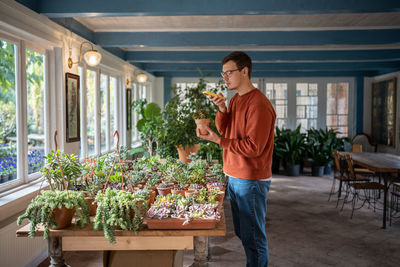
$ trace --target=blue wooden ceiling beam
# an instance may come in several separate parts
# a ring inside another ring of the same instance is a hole
[[[394,44],[400,44],[400,29],[389,29],[385,30],[350,30],[342,31],[338,30],[324,31],[253,31],[249,32],[245,31],[237,32],[102,32],[94,33],[96,43],[104,47],[134,47],[149,46],[166,47],[170,46],[174,47],[197,46],[255,46],[314,46],[337,45],[371,45]]]
[[[87,27],[80,23],[76,20],[72,18],[54,18],[53,21],[71,31],[85,39],[95,44],[96,44],[94,37],[94,32],[87,28]],[[121,49],[117,47],[105,47],[104,49],[116,56],[120,58],[125,60],[126,56],[126,52]]]
[[[366,60],[400,60],[400,49],[397,50],[394,49],[390,50],[349,50],[343,51],[339,50],[333,51],[245,51],[252,59],[254,63],[266,61],[284,61],[307,60],[311,61],[316,60]],[[135,51],[133,52],[126,52],[126,60],[132,63],[147,63],[190,62],[194,63],[209,62],[220,63],[221,61],[230,52],[224,51],[176,51],[160,52]]]
[[[339,62],[317,63],[265,63],[253,64],[253,71],[322,71],[326,70],[333,71],[356,71],[369,70],[392,69],[400,69],[400,61],[395,62]],[[199,69],[205,72],[210,71],[221,71],[221,64],[215,63],[193,63],[189,64],[169,63],[143,63],[142,66],[144,70],[151,72],[166,72],[170,71],[189,72]]]
[[[391,12],[396,12],[400,11],[400,2],[397,0],[380,0],[382,1],[370,0],[303,0],[249,0],[245,1],[229,0],[220,0],[216,1],[212,0],[166,0],[162,1],[158,0],[115,0],[111,1],[107,0],[88,1],[74,0],[65,1],[63,0],[37,0],[37,12],[42,13],[50,17],[93,17],[116,16],[170,16],[193,15],[236,15],[247,14],[251,15],[260,14],[307,14],[352,13]],[[18,2],[26,2],[26,0],[21,0]]]
[[[261,72],[255,72],[252,74],[252,78],[275,77],[355,77],[360,76],[371,77],[376,76],[380,73],[377,71],[307,71],[303,72],[289,71],[265,71]],[[200,77],[200,74],[196,71],[191,72],[153,72],[153,75],[160,77]],[[218,72],[204,72],[204,74],[211,78],[220,78],[222,79]]]

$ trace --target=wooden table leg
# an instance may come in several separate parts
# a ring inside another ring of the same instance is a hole
[[[208,253],[208,237],[206,236],[195,236],[194,239],[194,263],[190,266],[193,267],[207,267],[208,265],[207,259]]]
[[[69,267],[64,261],[63,257],[62,246],[62,238],[60,237],[53,237],[49,236],[48,239],[48,252],[50,259],[50,267]]]

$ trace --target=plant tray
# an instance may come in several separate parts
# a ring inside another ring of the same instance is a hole
[[[151,219],[146,218],[145,221],[147,224],[148,229],[212,229],[216,227],[217,220],[215,219],[194,219],[187,223],[188,224],[183,225],[184,220],[186,219],[176,218],[169,218],[159,219],[155,218]]]

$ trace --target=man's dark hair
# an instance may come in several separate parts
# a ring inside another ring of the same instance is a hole
[[[241,51],[235,51],[225,57],[222,61],[222,65],[226,64],[227,62],[233,60],[231,61],[235,62],[239,70],[241,70],[245,67],[249,68],[248,69],[248,73],[249,79],[251,78],[252,68],[252,62],[250,57],[245,53]]]

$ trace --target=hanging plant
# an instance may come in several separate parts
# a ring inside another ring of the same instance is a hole
[[[115,243],[115,231],[114,227],[119,227],[124,230],[131,230],[136,232],[141,228],[143,216],[146,212],[146,208],[147,204],[144,198],[140,195],[120,190],[108,188],[105,192],[99,192],[96,197],[95,201],[98,205],[96,215],[94,219],[94,229],[97,230],[103,229],[104,235],[109,241],[111,243]]]
[[[44,225],[44,239],[48,239],[49,228],[56,228],[59,224],[54,220],[53,214],[56,208],[62,209],[63,205],[66,209],[75,209],[75,215],[77,219],[77,224],[82,227],[83,227],[90,222],[89,211],[89,207],[88,203],[85,199],[83,192],[71,191],[59,191],[57,190],[53,191],[47,190],[42,192],[34,198],[27,208],[24,214],[19,217],[16,224],[20,225],[24,219],[30,220],[31,226],[29,236],[34,238],[37,225],[40,223]]]

